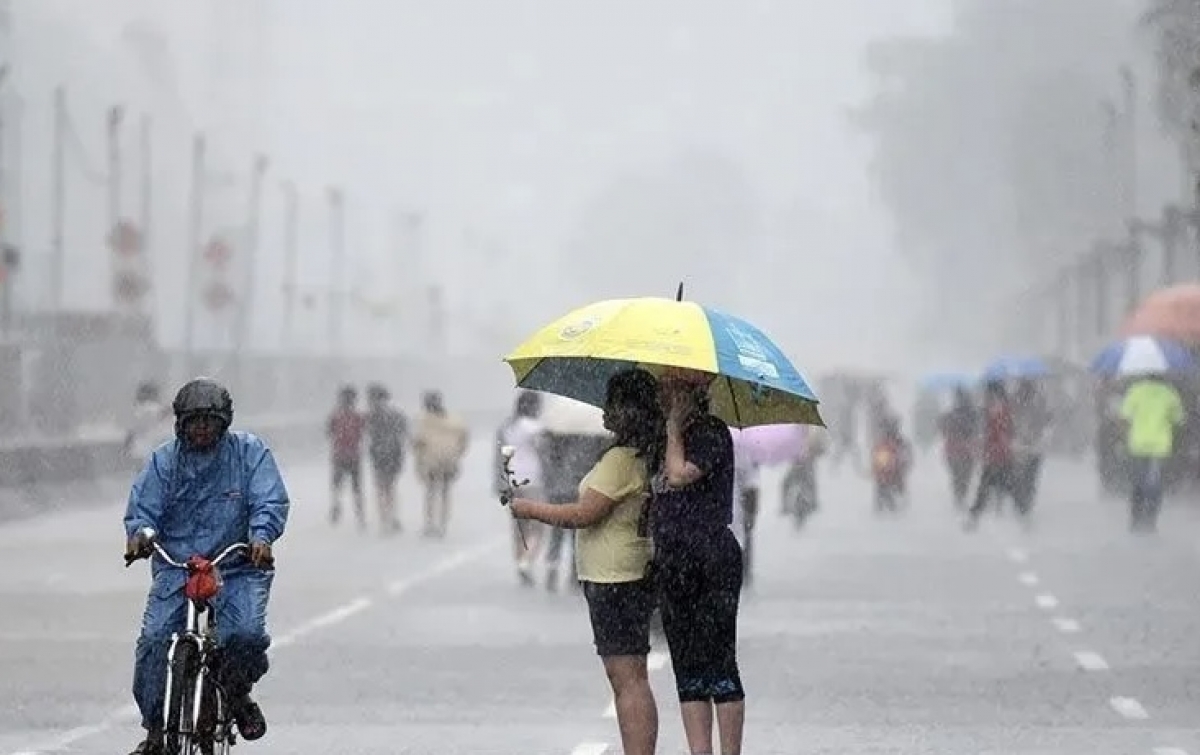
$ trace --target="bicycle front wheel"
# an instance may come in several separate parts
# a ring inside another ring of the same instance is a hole
[[[169,686],[164,714],[165,720],[164,755],[197,755],[200,751],[196,739],[195,696],[200,669],[198,648],[190,641],[176,641],[169,670]]]

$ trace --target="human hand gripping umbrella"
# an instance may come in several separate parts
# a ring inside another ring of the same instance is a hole
[[[816,395],[782,351],[762,331],[740,318],[682,299],[682,286],[675,300],[651,297],[605,300],[577,309],[545,326],[505,357],[520,387],[564,396],[602,408],[607,380],[615,373],[638,366],[660,377],[673,368],[705,373],[711,377],[709,395],[712,412],[734,428],[773,424],[803,424],[823,426]]]

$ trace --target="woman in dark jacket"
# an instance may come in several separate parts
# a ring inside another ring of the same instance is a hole
[[[653,572],[658,590],[661,615],[671,657],[686,736],[692,755],[713,754],[712,725],[715,709],[722,754],[740,754],[744,721],[744,694],[736,657],[736,626],[743,575],[743,553],[731,528],[734,486],[734,447],[727,425],[708,411],[708,388],[712,375],[692,371],[672,370],[660,380],[667,436],[664,460],[654,476],[650,518],[654,548]]]

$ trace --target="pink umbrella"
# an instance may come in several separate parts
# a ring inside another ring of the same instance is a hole
[[[750,427],[745,429],[731,428],[736,453],[749,461],[762,465],[771,465],[789,462],[800,458],[804,452],[808,436],[808,427],[796,424],[777,424]]]

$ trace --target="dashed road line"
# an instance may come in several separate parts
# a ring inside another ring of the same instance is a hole
[[[1125,697],[1112,697],[1109,702],[1111,707],[1119,714],[1125,718],[1136,720],[1144,720],[1149,718],[1149,714],[1139,701],[1135,698]]]
[[[609,747],[606,743],[584,742],[575,746],[571,751],[571,755],[604,755],[609,751]]]
[[[1059,603],[1058,599],[1054,596],[1050,594],[1040,594],[1035,597],[1035,602],[1037,606],[1043,609],[1050,610],[1058,607]]]
[[[1153,755],[1188,755],[1187,751],[1181,748],[1171,747],[1155,747],[1153,750]]]
[[[1065,634],[1073,634],[1078,633],[1082,630],[1079,622],[1073,619],[1062,617],[1056,617],[1051,620],[1058,631]]]
[[[1037,574],[1033,572],[1024,572],[1019,575],[1018,580],[1023,584],[1029,586],[1035,586],[1039,584],[1040,580]]]
[[[1010,548],[1008,551],[1008,555],[1011,560],[1016,563],[1026,563],[1028,560],[1028,553],[1022,549],[1018,548]]]
[[[99,723],[71,729],[47,740],[46,744],[35,748],[16,751],[10,755],[35,755],[64,750],[80,741],[102,733],[138,716],[137,706],[127,705],[113,711]],[[386,589],[389,595],[396,596],[456,568],[479,558],[504,544],[505,540],[492,540],[485,543],[461,550],[426,569],[389,584]],[[294,643],[301,638],[318,630],[341,622],[371,607],[376,601],[370,597],[362,596],[302,623],[273,641],[273,647],[285,647]],[[582,750],[585,755],[602,755],[603,750]]]
[[[1090,651],[1078,651],[1073,654],[1080,667],[1089,671],[1103,671],[1111,669],[1106,660],[1098,654]]]

